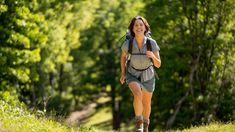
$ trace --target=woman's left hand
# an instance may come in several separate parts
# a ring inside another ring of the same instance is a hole
[[[154,53],[150,51],[146,51],[146,56],[150,58],[154,58],[155,57]]]

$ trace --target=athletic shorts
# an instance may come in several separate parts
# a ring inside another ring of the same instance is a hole
[[[147,81],[143,82],[140,81],[140,78],[138,78],[132,75],[132,74],[128,72],[127,71],[125,76],[126,78],[126,83],[128,84],[132,82],[136,82],[140,85],[141,89],[145,90],[149,92],[153,92],[155,88],[155,77],[154,77],[151,79]]]

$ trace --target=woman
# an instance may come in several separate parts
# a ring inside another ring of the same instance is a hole
[[[149,118],[151,110],[151,100],[152,96],[155,86],[155,78],[154,74],[155,74],[153,65],[158,68],[160,67],[161,63],[159,52],[160,49],[157,44],[156,41],[148,37],[146,37],[146,33],[150,32],[150,27],[146,19],[140,16],[137,16],[132,19],[128,28],[132,36],[134,37],[132,41],[130,40],[125,41],[122,47],[122,52],[120,60],[121,66],[121,74],[120,81],[122,85],[126,81],[134,97],[133,105],[134,107],[136,124],[135,125],[135,131],[141,131],[148,132],[148,127],[150,122]],[[147,51],[147,41],[151,43],[152,51]],[[129,44],[133,44],[132,47],[132,52],[130,55],[128,51]]]

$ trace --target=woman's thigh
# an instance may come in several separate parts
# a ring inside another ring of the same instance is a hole
[[[128,84],[128,85],[134,96],[142,96],[142,91],[140,86],[138,82],[133,81]]]

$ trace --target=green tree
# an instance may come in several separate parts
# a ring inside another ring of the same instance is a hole
[[[20,92],[24,97],[24,90],[31,88],[32,82],[38,80],[38,76],[33,69],[33,65],[34,65],[41,60],[40,51],[41,53],[41,47],[45,45],[47,38],[43,32],[40,32],[40,23],[44,23],[44,18],[42,15],[31,12],[31,8],[36,2],[22,1],[17,1],[7,0],[9,1],[2,0],[0,4],[0,20],[1,18],[0,25],[0,39],[1,43],[0,48],[0,83],[1,81],[0,87],[1,91],[10,91],[14,93],[19,95]]]
[[[234,68],[234,64],[230,63],[233,61],[234,41],[233,37],[234,33],[234,24],[233,20],[234,12],[234,0],[222,1],[204,1],[200,0],[194,1],[178,0],[180,1],[155,1],[150,2],[146,9],[147,16],[151,21],[151,25],[157,25],[153,27],[153,34],[157,39],[161,48],[162,64],[161,70],[159,70],[160,78],[161,78],[158,82],[158,88],[157,97],[153,98],[158,102],[153,109],[157,113],[154,113],[154,117],[159,119],[156,124],[162,124],[164,126],[170,127],[176,122],[175,126],[196,124],[202,122],[209,122],[215,120],[221,120],[223,121],[234,120],[234,117],[229,113],[233,113],[234,105],[228,105],[225,109],[224,103],[234,104],[234,94],[230,91],[234,91],[234,79],[231,75],[235,73],[230,70]],[[221,85],[225,83],[227,85]]]
[[[55,1],[43,1],[39,3],[39,7],[37,11],[44,14],[47,21],[47,25],[48,41],[47,45],[42,49],[42,59],[39,65],[38,70],[40,73],[40,79],[37,86],[41,91],[44,108],[47,106],[48,110],[55,110],[61,114],[66,114],[73,109],[77,102],[76,96],[73,91],[73,88],[77,83],[79,79],[74,72],[74,68],[72,64],[74,58],[71,54],[71,50],[79,48],[80,44],[80,32],[85,29],[89,27],[93,20],[93,14],[92,14],[99,4],[97,0],[96,3],[98,4],[92,4],[96,1],[90,2],[92,1]]]
[[[92,94],[96,94],[102,92],[107,93],[111,99],[110,106],[112,109],[113,120],[112,125],[115,130],[119,129],[121,122],[131,119],[134,113],[125,112],[133,109],[131,103],[130,91],[126,88],[120,85],[119,81],[120,73],[120,66],[119,59],[121,50],[120,50],[122,43],[117,41],[124,35],[127,30],[128,25],[132,17],[139,14],[140,9],[144,9],[144,4],[140,1],[116,1],[100,0],[100,7],[96,10],[95,15],[96,13],[94,22],[90,28],[83,32],[81,32],[81,46],[78,50],[74,52],[78,57],[74,59],[77,66],[79,76],[83,76],[80,82],[79,86],[83,86],[77,88],[77,94],[81,95],[89,93]],[[83,56],[82,59],[78,56]],[[89,96],[87,98],[91,97],[93,96]]]

